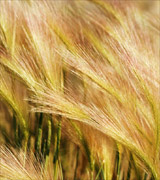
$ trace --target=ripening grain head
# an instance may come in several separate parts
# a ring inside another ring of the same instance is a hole
[[[18,110],[18,106],[8,90],[3,78],[3,73],[4,69],[23,84],[29,92],[27,98],[31,107],[31,112],[42,112],[53,116],[59,123],[64,121],[65,127],[71,138],[73,129],[74,129],[79,139],[77,144],[83,149],[87,155],[91,171],[93,170],[92,165],[92,158],[99,159],[110,164],[112,160],[117,157],[112,151],[118,148],[119,153],[125,156],[122,166],[122,173],[127,178],[127,168],[124,162],[136,164],[135,168],[140,167],[141,171],[158,180],[160,176],[160,110],[160,98],[159,89],[160,85],[159,72],[159,40],[160,33],[158,15],[151,15],[143,12],[137,5],[137,3],[129,2],[105,1],[89,0],[87,1],[69,1],[65,2],[61,1],[56,2],[50,1],[25,1],[23,2],[17,1],[13,4],[11,1],[1,2],[0,10],[4,13],[0,13],[0,38],[1,42],[0,49],[0,65],[3,69],[2,74],[0,90],[2,97],[6,95],[5,99],[18,116],[22,116]],[[108,164],[105,171],[109,179],[114,178],[114,167]],[[24,126],[25,121],[21,120]],[[57,139],[61,136],[58,133]],[[134,173],[133,178],[137,177]]]
[[[10,149],[6,147],[1,146],[0,149],[0,157],[1,159],[0,164],[1,166],[0,177],[6,180],[8,179],[11,180],[45,180],[49,179],[52,180],[51,174],[50,171],[51,167],[53,168],[51,164],[49,168],[48,167],[48,171],[44,172],[43,168],[40,162],[40,161],[37,160],[34,155],[33,152],[29,154],[26,154],[22,151],[18,152],[13,149]]]

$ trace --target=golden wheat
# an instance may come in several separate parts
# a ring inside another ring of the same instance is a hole
[[[159,12],[145,12],[139,2],[102,1],[93,0],[83,1],[35,1],[0,1],[0,94],[3,109],[1,114],[4,118],[7,112],[10,117],[2,121],[6,123],[1,126],[3,142],[16,150],[24,153],[23,159],[1,145],[1,165],[2,169],[0,177],[4,179],[90,179],[103,179],[107,180],[116,179],[124,179],[128,180],[141,179],[146,180],[153,179],[158,180],[160,176],[160,99],[159,89],[160,85],[159,52],[160,21],[158,19]],[[27,153],[34,153],[34,157],[32,159]],[[69,156],[72,163],[67,162]],[[69,139],[73,142],[67,144]]]

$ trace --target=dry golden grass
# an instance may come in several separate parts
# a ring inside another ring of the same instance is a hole
[[[143,4],[130,1],[101,1],[97,0],[79,1],[35,1],[0,1],[0,97],[2,101],[1,115],[4,122],[1,126],[2,145],[1,150],[1,164],[2,170],[0,176],[4,179],[61,179],[112,180],[148,180],[160,178],[160,76],[159,40],[160,36],[160,23],[156,9],[147,12],[143,10]],[[4,144],[10,147],[16,153],[4,148]],[[24,154],[22,159],[17,153],[22,151]],[[159,3],[155,3],[156,7],[160,7]],[[32,152],[35,157],[31,157]]]

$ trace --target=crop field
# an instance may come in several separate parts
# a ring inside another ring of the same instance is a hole
[[[0,0],[0,180],[160,180],[160,18],[160,1],[152,0],[136,1],[116,0],[15,0]]]

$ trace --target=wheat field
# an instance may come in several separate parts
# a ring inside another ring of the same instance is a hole
[[[160,53],[160,11],[160,1],[130,1],[112,0],[108,1],[98,0],[64,0],[57,1],[41,0],[37,1],[33,0],[0,0],[0,7],[0,180],[7,180],[160,180]]]

